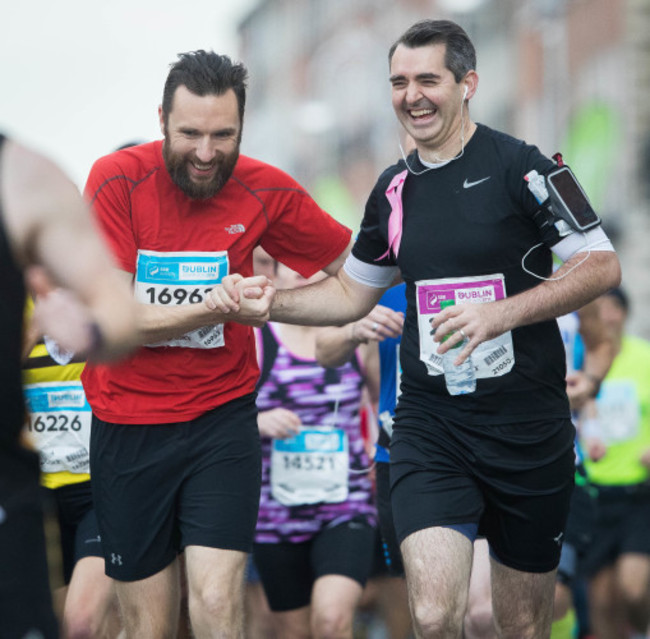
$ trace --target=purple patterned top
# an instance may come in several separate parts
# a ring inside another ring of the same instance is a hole
[[[350,466],[351,471],[363,471],[369,468],[371,463],[365,451],[360,422],[361,390],[364,382],[357,359],[335,369],[326,369],[318,365],[314,359],[304,359],[293,354],[280,342],[273,323],[269,323],[261,330],[265,340],[259,339],[259,343],[273,341],[277,344],[277,355],[267,377],[258,389],[257,405],[260,412],[280,407],[291,410],[300,416],[303,425],[315,427],[328,424],[344,430],[348,437]],[[333,523],[338,524],[360,516],[372,525],[376,525],[376,512],[373,499],[373,487],[368,472],[348,472],[349,493],[346,500],[339,503],[320,503],[286,507],[272,497],[270,481],[270,465],[272,438],[262,436],[262,485],[259,513],[255,539],[256,543],[304,542],[315,536],[320,530]],[[338,400],[337,414],[333,413]]]

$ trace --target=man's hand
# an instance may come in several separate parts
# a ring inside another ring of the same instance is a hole
[[[404,321],[404,314],[382,305],[377,305],[373,309],[367,316],[355,322],[350,325],[350,335],[352,340],[357,343],[366,343],[374,341],[380,342],[387,338],[394,338],[399,337],[402,333]]]
[[[234,274],[226,277],[207,294],[205,304],[210,310],[217,311],[230,316],[231,321],[254,326],[262,326],[269,318],[269,309],[275,290],[270,280],[265,276],[257,276],[245,278],[238,274]]]
[[[69,352],[86,355],[95,346],[96,332],[93,319],[88,309],[75,294],[70,291],[60,288],[55,288],[44,269],[37,267],[32,267],[27,272],[26,277],[29,288],[35,296],[35,303],[32,319],[34,331],[41,335],[46,335],[57,343],[59,347]]]
[[[566,389],[570,404],[571,410],[579,410],[583,408],[587,401],[594,397],[598,389],[597,380],[592,376],[586,374],[582,371],[577,371],[567,375],[566,380],[567,387]]]
[[[592,461],[596,462],[603,458],[607,451],[607,446],[601,439],[594,437],[589,437],[584,440],[584,447],[586,451],[588,456]]]
[[[258,413],[258,426],[261,436],[270,437],[276,439],[286,439],[295,435],[300,431],[301,421],[300,417],[292,411],[282,408],[281,407]]]
[[[432,328],[431,333],[435,342],[442,342],[436,352],[441,355],[464,339],[468,338],[468,343],[461,349],[454,365],[459,365],[467,359],[478,345],[502,334],[511,328],[507,323],[504,312],[505,308],[501,302],[491,302],[482,304],[466,304],[449,306],[435,316],[431,323]],[[450,333],[454,334],[442,343],[443,338]]]

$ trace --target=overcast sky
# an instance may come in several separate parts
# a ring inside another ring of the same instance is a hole
[[[237,56],[235,23],[257,0],[32,0],[4,0],[2,11],[2,35],[0,39],[0,130],[41,151],[58,162],[81,188],[93,161],[127,141],[160,138],[157,113],[169,64],[175,61],[177,53],[202,48]]]

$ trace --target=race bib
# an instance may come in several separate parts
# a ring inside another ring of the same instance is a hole
[[[29,415],[28,429],[40,454],[42,472],[47,473],[66,471],[73,473],[89,473],[89,445],[91,422],[91,409],[86,399],[81,382],[77,381],[69,382],[54,382],[24,385],[24,393]]]
[[[166,306],[202,303],[206,294],[229,273],[229,265],[227,252],[161,252],[138,250],[135,284],[135,297],[140,303]],[[216,324],[191,331],[178,338],[145,345],[149,347],[169,346],[190,348],[209,349],[224,346],[223,324]]]
[[[454,300],[455,304],[482,303],[497,301],[506,298],[504,277],[500,274],[484,276],[416,281],[416,294],[420,348],[420,359],[426,365],[428,374],[432,376],[443,374],[442,357],[436,353],[439,344],[433,341],[431,321],[441,310],[440,303],[447,300]],[[471,354],[477,378],[488,378],[504,375],[513,368],[515,360],[511,331],[482,343]]]
[[[344,501],[348,495],[349,452],[347,435],[343,430],[327,428],[303,429],[297,436],[282,440],[273,440],[270,471],[271,481],[271,493],[276,500],[286,506],[320,503],[336,503]]]
[[[603,383],[596,401],[598,413],[599,434],[605,443],[611,444],[629,441],[637,437],[640,431],[641,417],[641,408],[634,383],[621,380],[611,380]]]

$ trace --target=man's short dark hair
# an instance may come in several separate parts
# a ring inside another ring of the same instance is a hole
[[[242,63],[235,63],[227,56],[201,50],[178,54],[179,60],[172,65],[164,86],[162,105],[163,117],[166,124],[172,106],[172,102],[176,89],[180,86],[184,86],[192,93],[199,96],[214,95],[222,95],[232,88],[237,98],[240,121],[243,125],[246,96],[247,70]]]
[[[474,46],[466,32],[457,24],[451,21],[425,19],[414,24],[390,47],[388,58],[390,63],[397,46],[401,44],[409,48],[414,48],[438,44],[446,44],[445,66],[452,72],[457,83],[461,81],[468,71],[476,69],[476,54]]]

